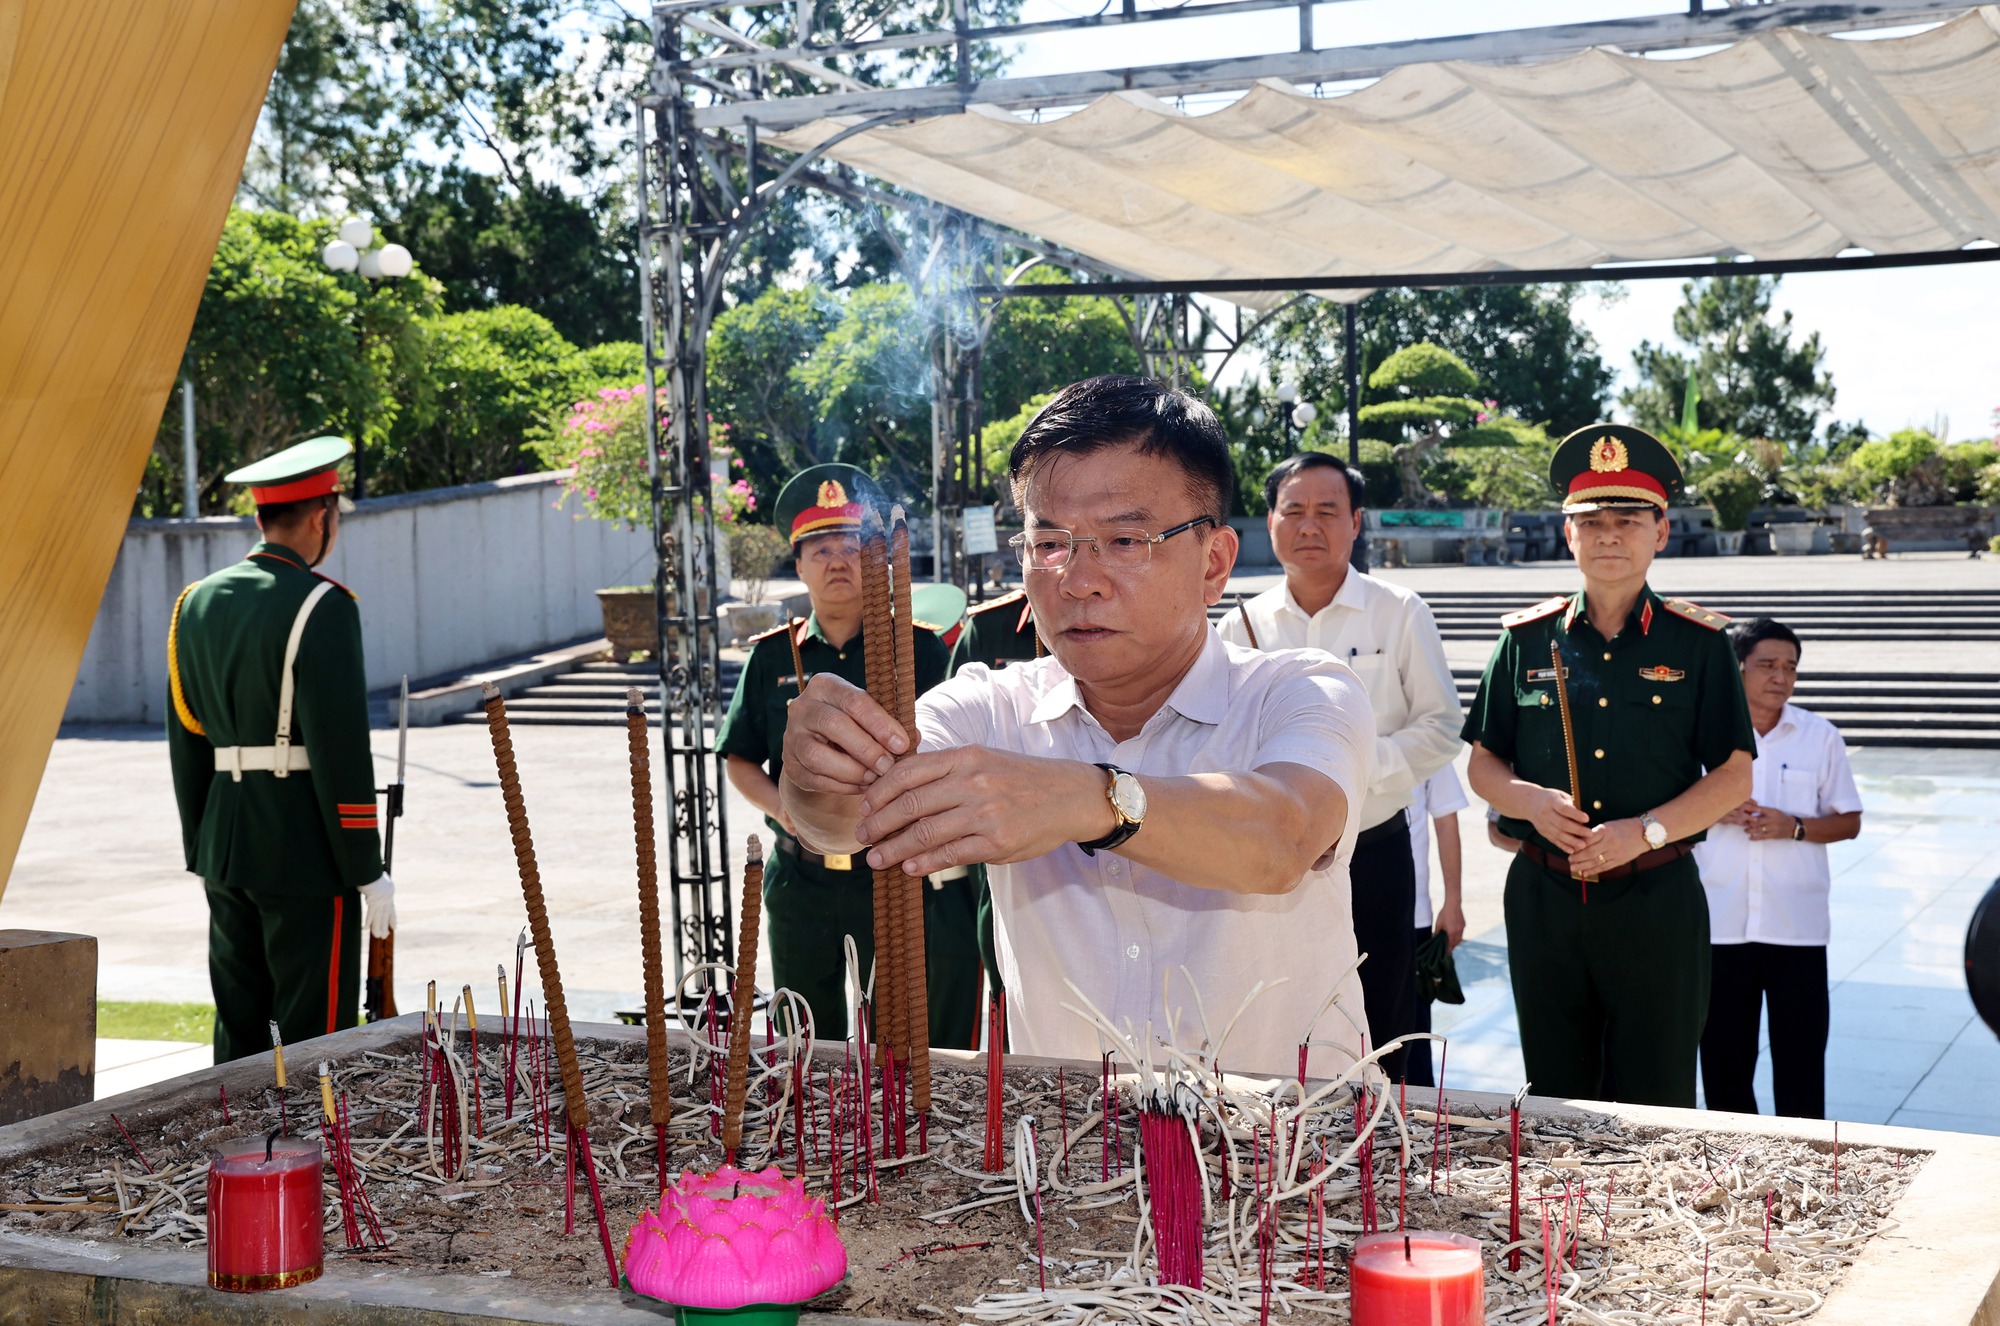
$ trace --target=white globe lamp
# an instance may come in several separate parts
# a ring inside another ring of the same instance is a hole
[[[1292,421],[1296,427],[1303,429],[1311,425],[1317,416],[1317,408],[1310,402],[1299,402],[1291,413]]]
[[[358,250],[365,249],[373,239],[372,225],[366,220],[358,217],[350,217],[342,221],[337,231],[338,238]]]
[[[409,275],[413,267],[413,259],[408,249],[400,244],[389,243],[376,252],[376,263],[380,276],[391,279],[400,279]]]
[[[1291,381],[1287,380],[1279,383],[1276,388],[1276,397],[1281,404],[1289,405],[1296,400],[1298,392],[1297,385]]]
[[[325,246],[322,253],[323,261],[328,268],[336,272],[344,273],[356,271],[360,256],[355,246],[343,240],[336,239]]]

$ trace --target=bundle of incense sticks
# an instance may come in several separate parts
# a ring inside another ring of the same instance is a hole
[[[536,956],[549,1030],[564,1087],[570,1164],[582,1157],[612,1287],[617,1288],[621,1277],[611,1239],[588,1133],[588,1108],[552,942],[552,936],[507,721],[504,701],[497,687],[489,682],[483,685],[484,706]]]
[[[740,913],[738,961],[734,975],[730,1013],[730,1036],[722,1134],[726,1164],[733,1165],[741,1142],[751,1036],[755,970],[761,911],[763,857],[758,836],[750,835],[746,851],[743,890]]]
[[[1177,1109],[1171,1095],[1162,1090],[1143,1097],[1137,1108],[1139,1139],[1148,1191],[1148,1208],[1158,1254],[1160,1283],[1200,1289],[1203,1284],[1203,1176],[1188,1119]]]
[[[666,1134],[671,1112],[665,1000],[648,729],[641,690],[635,687],[627,691],[627,730],[631,772],[644,987],[650,1107],[656,1144],[656,1176],[659,1189],[664,1192],[668,1183]]]
[[[873,872],[875,960],[872,1005],[883,1082],[884,1148],[903,1155],[907,1129],[906,1104],[913,1104],[918,1115],[919,1147],[925,1146],[930,1098],[930,1072],[922,883],[894,867]],[[875,523],[864,533],[862,555],[864,668],[868,694],[901,724],[914,746],[916,689],[908,530],[900,505],[890,511],[887,530]]]

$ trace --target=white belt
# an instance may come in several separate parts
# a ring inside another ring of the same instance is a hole
[[[215,747],[214,752],[216,772],[230,772],[234,781],[240,781],[244,771],[263,771],[277,773],[282,768],[286,773],[309,770],[310,766],[307,750],[301,746],[286,745],[258,747]]]

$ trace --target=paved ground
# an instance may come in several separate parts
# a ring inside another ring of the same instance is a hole
[[[1835,847],[1834,1018],[1830,1102],[1840,1117],[2000,1132],[2000,1044],[1972,1015],[1959,963],[1964,927],[1984,887],[2000,873],[2000,840],[1992,811],[2000,792],[2000,753],[1857,750],[1854,761],[1868,808],[1862,840]],[[163,738],[150,728],[68,729],[56,744],[0,912],[0,926],[93,932],[100,940],[102,998],[206,1001],[205,914],[198,885],[183,870]],[[509,964],[523,915],[487,738],[481,727],[449,726],[410,732],[409,815],[398,830],[399,1002],[419,1006],[426,978],[450,991],[469,981],[490,1002],[495,963]],[[572,1008],[578,1018],[601,1018],[640,1002],[626,756],[620,730],[520,726],[513,732]],[[1440,1024],[1454,1035],[1449,1078],[1464,1085],[1513,1090],[1521,1078],[1499,913],[1506,858],[1486,844],[1477,808],[1464,819],[1470,947],[1461,951],[1470,1002]],[[1882,566],[1845,558],[1662,561],[1656,583],[1669,592],[1771,585],[1852,586]],[[1566,565],[1516,568],[1417,568],[1390,575],[1414,586],[1519,588],[1525,602],[1567,583]],[[1882,586],[1944,588],[2000,583],[2000,562],[1916,555],[1887,564]],[[100,1046],[103,1095],[185,1070],[200,1051],[142,1060],[149,1049],[109,1041]],[[375,733],[380,780],[392,776],[393,732]],[[726,808],[736,839],[757,823],[732,793]],[[1936,648],[1917,643],[1865,649],[1909,652],[1938,668]],[[1991,648],[1963,665],[1992,671]]]

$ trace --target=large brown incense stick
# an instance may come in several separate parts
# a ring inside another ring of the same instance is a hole
[[[581,1150],[613,1287],[619,1283],[619,1271],[610,1239],[588,1136],[588,1110],[556,957],[503,700],[498,688],[488,681],[482,687],[486,715],[543,992],[545,1022],[554,1045],[565,1096],[565,1110],[572,1146]]]
[[[743,891],[739,916],[739,946],[730,1007],[730,1040],[722,1136],[726,1163],[733,1164],[740,1145],[747,1084],[763,872],[761,845],[756,835],[750,836],[746,850]]]
[[[902,990],[905,999],[904,1052],[910,1063],[914,1089],[914,1103],[920,1114],[930,1107],[926,955],[927,951],[923,906],[924,881],[902,881],[895,891],[903,922],[899,939],[904,970]],[[917,738],[915,716],[916,689],[909,530],[901,507],[893,509],[889,553],[894,583],[896,698],[895,716],[909,736],[914,751]]]
[[[864,678],[868,695],[890,713],[896,711],[893,601],[888,578],[887,542],[879,525],[870,524],[862,547]],[[894,961],[894,902],[901,871],[894,869],[873,871],[873,933],[875,957],[871,1004],[872,1016],[871,1035],[884,1059],[892,1059],[900,1040],[901,998],[899,972]]]
[[[1551,658],[1568,769],[1569,785],[1573,805],[1580,809],[1583,807],[1577,751],[1571,707],[1566,684],[1567,673],[1563,664],[1560,643],[1551,640]],[[1574,876],[1584,885],[1582,898],[1587,903],[1587,884],[1594,877],[1587,873]]]
[[[650,778],[649,733],[641,689],[634,687],[627,692],[627,726],[632,788],[651,1114],[656,1138],[656,1165],[659,1187],[664,1191],[667,1181],[666,1130],[671,1118],[671,1097],[653,807],[653,792]]]

